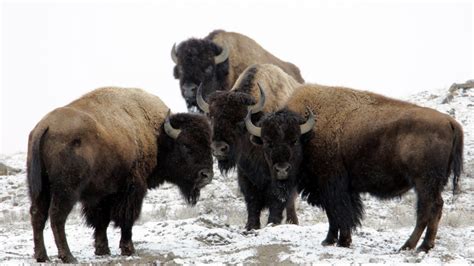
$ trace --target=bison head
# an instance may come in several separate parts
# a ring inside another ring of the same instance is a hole
[[[189,39],[178,46],[174,45],[171,52],[171,56],[176,65],[174,68],[174,78],[179,79],[180,85],[181,93],[185,100],[189,111],[197,107],[196,102],[196,92],[199,84],[203,83],[203,89],[204,97],[217,90],[226,90],[227,86],[226,79],[229,67],[228,60],[229,52],[226,47],[222,47],[209,40],[203,39]]]
[[[254,145],[262,146],[264,152],[264,156],[273,179],[282,181],[290,178],[294,178],[298,170],[303,159],[303,146],[309,138],[309,136],[315,123],[313,113],[308,108],[309,116],[306,121],[299,115],[286,109],[268,115],[262,119],[260,123],[261,127],[254,125],[251,120],[249,112],[245,120],[245,124],[248,131],[251,135],[251,140]]]
[[[163,166],[158,170],[158,175],[162,175],[166,181],[176,184],[184,197],[189,204],[195,205],[199,197],[201,189],[205,186],[210,183],[213,177],[213,164],[210,145],[210,137],[211,131],[207,120],[204,116],[195,114],[177,114],[170,116],[169,113],[160,131],[158,158],[158,164]]]
[[[254,98],[249,94],[241,92],[229,91],[218,91],[209,96],[209,103],[206,102],[202,96],[201,88],[199,86],[197,97],[198,106],[207,114],[211,122],[212,134],[212,145],[211,143],[212,152],[218,161],[219,168],[223,173],[235,166],[239,148],[241,144],[242,137],[246,135],[244,119],[249,109],[254,110],[250,113],[257,113],[262,110],[265,102],[265,96],[261,87],[260,88],[261,97],[256,105]],[[256,114],[259,116],[262,114]]]

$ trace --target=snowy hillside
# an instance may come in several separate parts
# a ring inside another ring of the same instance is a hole
[[[95,256],[91,229],[85,226],[76,206],[65,227],[72,254],[82,263],[130,262],[139,263],[157,262],[164,263],[274,263],[297,264],[312,262],[339,263],[412,263],[416,262],[431,263],[474,263],[474,89],[459,92],[449,104],[442,104],[448,89],[424,92],[405,99],[421,105],[431,107],[454,116],[464,126],[465,140],[465,170],[460,181],[462,193],[454,199],[448,184],[443,195],[445,203],[435,248],[429,254],[410,251],[396,252],[409,236],[415,225],[415,195],[411,191],[399,199],[383,201],[364,195],[366,214],[361,227],[353,236],[353,243],[350,248],[324,247],[319,244],[326,235],[328,225],[325,215],[319,208],[309,206],[300,200],[297,212],[300,220],[300,226],[290,225],[270,226],[248,233],[243,230],[246,219],[245,204],[237,186],[235,174],[224,177],[215,169],[216,176],[211,184],[204,188],[201,199],[195,208],[186,207],[176,187],[167,184],[147,194],[141,217],[133,229],[133,238],[138,255],[130,257],[120,257],[119,241],[120,231],[110,226],[108,233],[112,256]],[[26,153],[0,156],[0,162],[24,170],[16,175],[0,177],[0,264],[34,263],[32,231],[29,221],[29,200],[27,196],[25,168]],[[46,248],[53,263],[60,263],[49,222],[45,231]],[[262,214],[262,224],[266,223],[267,213]]]

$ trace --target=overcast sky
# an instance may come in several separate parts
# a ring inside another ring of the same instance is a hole
[[[170,51],[173,44],[191,37],[203,37],[216,28],[239,32],[252,38],[277,57],[298,65],[306,81],[329,85],[339,85],[376,92],[398,98],[420,91],[448,87],[454,82],[462,82],[473,77],[473,1],[371,1],[282,1],[216,0],[196,1],[170,0],[165,1],[49,1],[44,3],[11,1],[2,1],[1,66],[0,153],[6,154],[26,150],[28,133],[42,117],[53,109],[64,105],[93,89],[104,86],[139,87],[159,96],[175,112],[185,111],[185,104],[179,93],[178,81],[173,78]]]

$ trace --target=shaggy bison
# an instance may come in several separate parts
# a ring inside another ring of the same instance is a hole
[[[196,98],[196,91],[199,84],[203,84],[202,89],[205,100],[209,94],[217,90],[221,90],[226,91],[231,89],[241,73],[250,65],[259,63],[262,64],[267,63],[276,65],[300,83],[304,82],[299,70],[296,66],[291,63],[282,61],[264,49],[252,39],[242,34],[220,30],[215,30],[203,39],[198,39],[192,38],[180,43],[177,47],[174,45],[171,52],[171,57],[176,65],[174,68],[174,77],[179,80],[182,95],[186,102],[189,111],[197,107]]]
[[[248,220],[246,226],[248,230],[260,228],[260,216],[262,209],[269,208],[268,223],[281,224],[283,209],[287,209],[287,222],[297,224],[298,222],[295,210],[296,187],[293,179],[280,182],[271,179],[270,174],[265,164],[262,149],[252,145],[249,140],[249,135],[245,129],[244,121],[248,108],[253,108],[255,113],[253,119],[258,120],[262,114],[258,111],[272,112],[281,108],[296,87],[300,85],[290,76],[276,66],[268,64],[257,64],[249,67],[244,71],[231,91],[219,91],[210,95],[208,104],[203,98],[199,89],[197,102],[200,108],[206,112],[210,118],[212,130],[212,154],[217,158],[219,167],[222,172],[227,172],[232,168],[237,167],[239,186],[244,196],[248,213]],[[259,99],[257,105],[254,99]]]
[[[200,115],[186,114],[170,115],[168,107],[157,97],[138,89],[110,88],[102,88],[91,92],[63,107],[54,110],[45,116],[30,133],[29,139],[27,165],[27,176],[31,205],[30,211],[34,237],[34,256],[38,262],[45,262],[48,258],[43,239],[43,230],[49,213],[51,225],[58,251],[58,256],[66,263],[76,262],[68,246],[65,233],[65,220],[77,201],[82,202],[82,211],[88,225],[94,228],[95,254],[99,255],[110,254],[106,232],[110,221],[114,221],[116,226],[121,228],[120,248],[123,255],[130,255],[135,252],[132,240],[132,227],[140,213],[144,197],[148,189],[155,188],[166,181],[176,184],[187,202],[192,205],[196,204],[202,188],[211,181],[213,175],[210,142],[210,129],[206,118]]]
[[[400,196],[413,187],[418,197],[416,226],[413,232],[401,249],[413,249],[426,228],[425,239],[418,249],[426,252],[433,247],[443,206],[442,191],[452,172],[454,189],[456,189],[463,163],[463,132],[461,126],[451,117],[429,108],[425,108],[372,93],[337,87],[330,87],[307,85],[296,90],[289,100],[285,109],[268,115],[261,120],[260,126],[256,126],[250,119],[246,120],[247,129],[261,143],[272,177],[297,175],[299,189],[310,204],[322,207],[326,212],[329,223],[329,231],[323,245],[337,244],[347,248],[351,243],[351,230],[360,224],[363,213],[363,206],[359,193],[369,193],[381,199],[387,199]],[[317,121],[314,127],[314,118],[310,117],[306,123],[303,117],[306,108],[310,109],[310,115],[317,114]]]

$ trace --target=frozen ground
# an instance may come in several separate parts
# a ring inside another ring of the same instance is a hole
[[[85,226],[77,207],[69,217],[66,227],[67,237],[73,254],[81,263],[159,263],[166,264],[221,263],[229,264],[242,263],[273,263],[298,264],[314,262],[325,263],[386,263],[390,264],[407,263],[451,263],[474,264],[474,137],[474,89],[459,92],[450,104],[441,104],[448,90],[443,90],[424,92],[408,98],[407,100],[451,114],[463,125],[465,132],[465,171],[461,178],[462,192],[454,201],[449,184],[443,195],[445,203],[435,248],[427,254],[412,251],[396,252],[412,232],[415,222],[415,195],[411,191],[399,199],[383,201],[364,195],[366,214],[361,227],[353,236],[353,243],[350,248],[322,247],[320,243],[326,235],[327,221],[323,212],[300,201],[298,211],[300,226],[290,225],[270,226],[246,234],[243,229],[246,217],[245,205],[238,189],[235,174],[224,177],[215,169],[216,176],[213,182],[203,190],[200,202],[193,208],[187,207],[174,186],[166,185],[148,193],[141,217],[132,230],[137,255],[130,257],[121,257],[118,246],[120,231],[110,226],[108,234],[112,256],[94,256],[92,230]],[[0,177],[0,264],[16,264],[33,263],[33,248],[32,231],[29,221],[29,200],[27,196],[25,166],[26,154],[0,155],[0,162],[23,170],[20,174]],[[60,263],[49,223],[45,231],[45,240],[48,253],[53,263]],[[262,216],[262,224],[266,219],[266,212]]]

